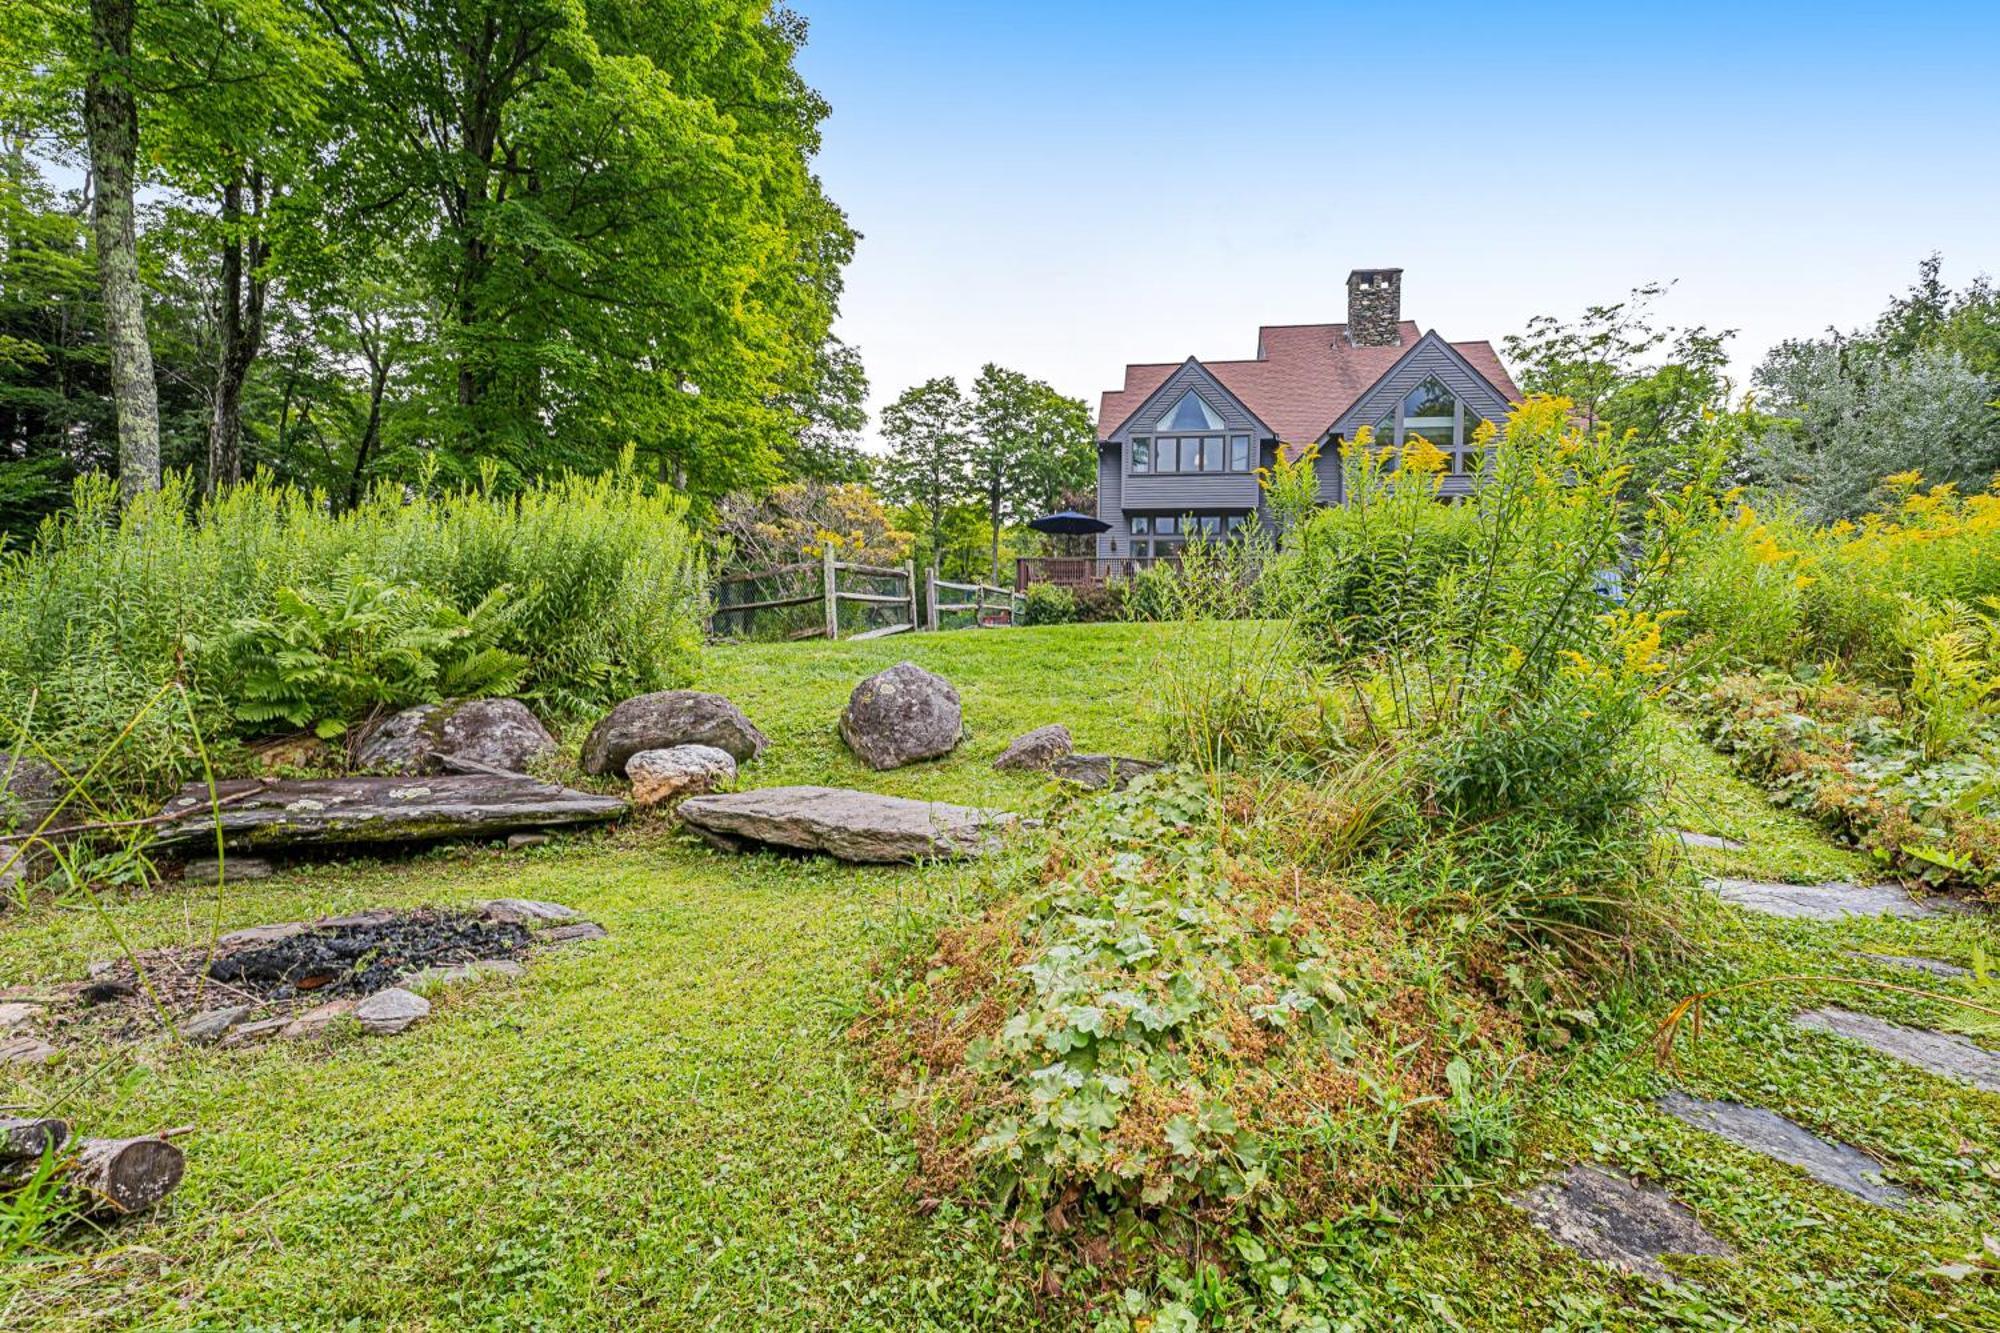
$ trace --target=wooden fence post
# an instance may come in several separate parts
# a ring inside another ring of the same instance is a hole
[[[909,622],[912,633],[920,628],[917,576],[915,560],[913,556],[905,565],[907,582],[906,586],[909,600]]]
[[[834,640],[838,639],[838,602],[837,569],[831,541],[823,545],[823,597],[827,639]]]
[[[929,632],[937,632],[939,628],[939,620],[937,590],[937,573],[935,565],[926,569],[926,627]]]

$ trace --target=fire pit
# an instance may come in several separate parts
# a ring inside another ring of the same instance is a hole
[[[242,996],[277,1001],[309,994],[316,1000],[371,994],[425,968],[511,958],[529,948],[533,938],[524,925],[474,915],[422,911],[404,914],[348,919],[314,925],[266,944],[235,947],[217,956],[206,969],[209,979],[225,983]]]

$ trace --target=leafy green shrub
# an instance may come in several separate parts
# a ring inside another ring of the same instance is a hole
[[[221,646],[235,621],[274,617],[281,588],[317,603],[343,577],[421,593],[457,615],[470,615],[500,588],[510,588],[503,625],[489,647],[525,660],[517,690],[554,720],[580,716],[626,695],[686,683],[699,651],[706,594],[703,559],[682,499],[622,471],[541,482],[513,496],[384,485],[352,512],[335,515],[321,496],[257,481],[199,501],[182,475],[121,509],[111,478],[80,478],[73,508],[45,523],[30,547],[0,554],[0,725],[13,730],[32,710],[35,735],[57,756],[96,755],[136,716],[139,730],[112,760],[122,778],[153,788],[177,782],[199,765],[185,710],[144,707],[172,679],[185,681],[204,734],[221,739],[243,731],[233,696],[244,663]],[[352,699],[307,708],[317,722],[359,705]]]
[[[1127,581],[1115,579],[1081,585],[1074,590],[1077,610],[1076,618],[1079,622],[1094,623],[1124,620],[1124,607]]]
[[[1080,616],[1076,594],[1068,587],[1047,583],[1031,585],[1026,592],[1022,623],[1030,626],[1074,623]]]

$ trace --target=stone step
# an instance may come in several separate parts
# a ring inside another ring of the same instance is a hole
[[[1797,1014],[1793,1023],[1803,1029],[1828,1033],[1856,1041],[1917,1068],[1987,1091],[2000,1093],[2000,1055],[1957,1035],[1906,1027],[1864,1014],[1832,1006]]]
[[[1847,1192],[1874,1204],[1895,1208],[1907,1207],[1908,1192],[1882,1179],[1880,1164],[1855,1147],[1821,1138],[1791,1120],[1766,1109],[1724,1100],[1707,1100],[1676,1090],[1658,1099],[1659,1109],[1697,1128],[1801,1170],[1822,1183]]]
[[[1732,851],[1744,850],[1746,844],[1731,838],[1688,830],[1676,830],[1676,835],[1685,847],[1711,850]]]
[[[1885,916],[1907,919],[1921,919],[1964,913],[1971,909],[1953,900],[1932,898],[1920,902],[1896,885],[1863,886],[1844,882],[1801,885],[1730,878],[1704,879],[1703,886],[1732,904],[1761,914],[1790,919],[1825,920]]]
[[[853,863],[890,863],[977,856],[997,845],[1001,830],[1016,820],[1013,814],[845,789],[802,786],[769,788],[689,798],[678,807],[679,819],[714,845],[733,852],[762,847],[823,853]]]
[[[1692,1211],[1659,1188],[1641,1186],[1594,1165],[1573,1164],[1558,1178],[1532,1188],[1510,1200],[1556,1241],[1584,1257],[1672,1286],[1674,1279],[1659,1259],[1668,1253],[1733,1258],[1733,1248],[1704,1229]]]
[[[1945,978],[1956,978],[1972,975],[1969,969],[1941,961],[1922,957],[1889,955],[1860,952],[1851,952],[1848,956],[1856,959],[1904,969],[1921,971]]]

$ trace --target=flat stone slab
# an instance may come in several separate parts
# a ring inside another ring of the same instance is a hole
[[[1677,830],[1676,835],[1684,846],[1711,850],[1732,851],[1744,850],[1745,844],[1732,838],[1687,830]]]
[[[31,1003],[0,1003],[0,1033],[7,1032],[14,1028],[24,1026],[39,1016],[42,1010],[42,1005]]]
[[[194,1044],[211,1044],[221,1040],[234,1028],[243,1022],[253,1010],[252,1006],[245,1004],[211,1009],[181,1023],[178,1030],[182,1039]]]
[[[0,1065],[15,1064],[44,1064],[56,1054],[56,1047],[27,1034],[0,1038]]]
[[[269,878],[275,871],[271,863],[262,859],[246,857],[230,857],[223,860],[208,858],[189,861],[183,869],[183,880],[189,884],[208,885]]]
[[[1728,878],[1706,879],[1703,885],[1730,903],[1758,913],[1788,919],[1821,920],[1887,916],[1905,919],[1923,919],[1968,911],[1964,906],[1950,900],[1931,899],[1920,902],[1895,885],[1862,886],[1849,883],[1798,885]]]
[[[376,992],[362,999],[352,1012],[364,1031],[376,1035],[395,1035],[431,1012],[429,1001],[404,988],[394,987]]]
[[[1015,820],[1013,814],[838,788],[795,786],[691,797],[679,806],[679,818],[714,845],[731,851],[770,847],[821,853],[855,863],[893,863],[978,856],[995,845],[998,831]]]
[[[1901,1026],[1872,1016],[1835,1007],[1827,1007],[1798,1014],[1793,1022],[1801,1028],[1829,1033],[1861,1043],[1912,1066],[1991,1092],[2000,1093],[2000,1053],[1991,1052],[1962,1036]]]
[[[1658,1099],[1660,1109],[1686,1123],[1801,1170],[1818,1181],[1881,1206],[1900,1208],[1907,1206],[1908,1192],[1882,1179],[1880,1164],[1854,1146],[1822,1139],[1791,1120],[1766,1109],[1723,1100],[1707,1100],[1676,1090]]]
[[[559,904],[525,899],[509,898],[482,902],[477,905],[487,919],[503,923],[528,924],[539,921],[559,921],[575,919],[581,914],[575,909]]]
[[[1671,1286],[1674,1278],[1658,1260],[1667,1253],[1732,1258],[1734,1250],[1703,1227],[1690,1209],[1659,1189],[1636,1184],[1593,1165],[1571,1165],[1560,1178],[1538,1185],[1511,1200],[1554,1240],[1585,1257]]]
[[[624,800],[574,790],[523,776],[499,773],[405,778],[348,778],[301,780],[233,780],[216,784],[217,803],[212,807],[204,785],[191,784],[168,802],[156,836],[158,846],[212,846],[218,823],[226,846],[233,849],[295,846],[425,842],[468,837],[492,837],[523,829],[596,824],[618,818],[629,810]]]
[[[1921,971],[1945,978],[1956,978],[1972,975],[1969,969],[1938,960],[1920,957],[1887,955],[1859,952],[1848,955],[1861,960],[1904,969]]]

